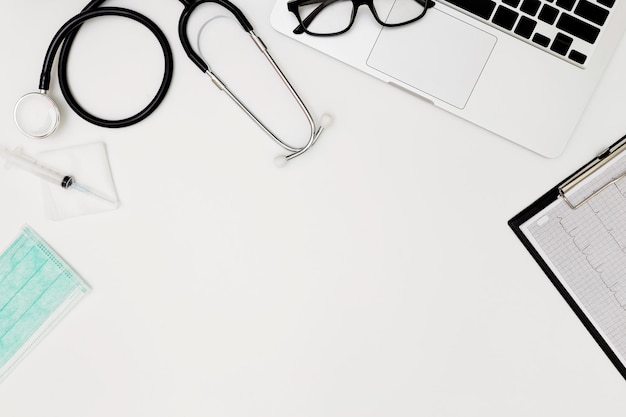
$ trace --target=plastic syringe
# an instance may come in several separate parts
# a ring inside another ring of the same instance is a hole
[[[17,167],[53,184],[57,185],[65,189],[73,189],[103,200],[112,204],[117,204],[120,202],[91,188],[77,182],[73,176],[62,173],[44,165],[17,149],[12,151],[6,148],[0,147],[0,155],[6,159],[9,167]]]

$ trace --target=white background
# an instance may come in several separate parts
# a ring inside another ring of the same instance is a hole
[[[122,206],[117,211],[58,222],[45,218],[38,180],[15,170],[0,171],[0,247],[8,245],[23,224],[29,224],[71,264],[92,287],[92,291],[0,385],[0,416],[465,416],[623,416],[626,409],[626,383],[507,226],[510,218],[625,132],[626,45],[622,44],[563,156],[547,160],[278,34],[268,23],[274,0],[237,2],[316,117],[328,111],[336,120],[310,152],[279,170],[271,161],[281,151],[187,59],[177,37],[177,22],[183,5],[171,0],[109,1],[106,5],[131,7],[148,15],[165,31],[175,55],[174,78],[166,99],[152,116],[138,125],[114,131],[89,125],[70,110],[61,96],[55,70],[50,94],[60,103],[63,125],[52,138],[37,142],[20,136],[12,121],[13,105],[23,93],[36,90],[45,50],[56,29],[83,7],[84,0],[5,2],[0,18],[0,43],[3,55],[0,71],[0,144],[23,147],[30,154],[85,143],[105,141]],[[149,101],[159,84],[163,63],[156,41],[140,25],[117,18],[103,18],[82,28],[70,59],[70,82],[84,106],[102,116],[127,116]],[[282,133],[297,141],[306,135],[306,127],[270,77],[245,34],[223,20],[207,28],[213,68]]]

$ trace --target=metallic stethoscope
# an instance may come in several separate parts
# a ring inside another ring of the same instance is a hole
[[[173,61],[172,52],[166,37],[157,25],[147,17],[130,9],[115,7],[98,7],[106,0],[92,0],[81,12],[66,22],[55,35],[49,46],[45,57],[39,84],[39,91],[27,94],[20,98],[15,107],[14,116],[18,129],[28,137],[39,139],[45,138],[54,133],[60,122],[60,112],[58,107],[48,94],[53,63],[56,55],[59,50],[58,74],[61,90],[69,106],[83,119],[95,125],[111,128],[117,128],[129,126],[139,122],[149,116],[162,101],[171,83],[173,70]],[[199,69],[208,75],[213,83],[230,97],[263,131],[288,153],[277,157],[274,162],[280,166],[309,150],[332,120],[325,114],[317,125],[312,115],[269,53],[264,43],[254,32],[252,26],[240,9],[227,0],[179,0],[185,5],[178,24],[179,36],[183,47],[188,56]],[[77,101],[70,90],[66,71],[70,48],[81,25],[86,21],[101,16],[118,16],[131,19],[142,24],[152,32],[157,39],[162,49],[165,61],[164,77],[157,93],[144,109],[133,116],[118,120],[108,120],[97,117],[86,111]],[[206,61],[192,47],[187,34],[187,27],[190,17],[196,8],[205,3],[216,3],[230,12],[236,19],[271,65],[291,94],[306,117],[310,128],[310,135],[305,145],[300,147],[290,145],[279,138],[260,120],[247,107],[219,78],[210,68]],[[38,118],[30,118],[36,112],[44,117]]]

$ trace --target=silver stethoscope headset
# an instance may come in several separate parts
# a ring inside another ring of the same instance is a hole
[[[39,139],[46,138],[55,132],[60,122],[60,110],[48,93],[50,86],[52,65],[58,51],[58,73],[60,88],[68,104],[81,118],[95,125],[111,128],[126,127],[137,123],[149,116],[163,100],[172,80],[173,66],[172,52],[166,37],[158,26],[146,16],[129,9],[117,7],[99,7],[106,0],[92,0],[81,12],[66,22],[56,33],[49,46],[45,57],[39,84],[39,91],[27,94],[20,98],[15,107],[14,118],[18,129],[28,137]],[[277,165],[281,166],[310,149],[331,121],[331,117],[325,114],[317,125],[313,119],[312,115],[269,53],[264,43],[254,32],[252,26],[241,11],[228,0],[179,0],[185,5],[179,21],[178,29],[180,40],[187,55],[200,70],[208,75],[213,83],[230,97],[263,131],[288,153],[277,157],[275,161]],[[117,120],[107,120],[94,116],[83,108],[74,97],[69,87],[66,70],[70,48],[80,27],[85,21],[102,16],[118,16],[128,18],[142,24],[153,33],[161,46],[165,61],[164,76],[157,93],[144,109],[132,116]],[[196,8],[205,3],[216,3],[230,12],[248,34],[261,52],[269,62],[291,94],[306,117],[310,128],[310,135],[305,145],[300,147],[292,146],[279,138],[260,120],[245,105],[220,79],[211,69],[205,60],[192,47],[187,34],[187,27],[190,17]],[[43,117],[31,118],[35,114]]]

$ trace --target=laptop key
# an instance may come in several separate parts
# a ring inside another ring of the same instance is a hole
[[[549,46],[550,42],[550,40],[547,36],[537,33],[533,36],[533,39],[531,40],[541,46],[545,47]]]
[[[468,12],[473,14],[488,21],[495,8],[496,4],[493,0],[448,0],[448,4],[449,3],[467,11]]]
[[[514,32],[519,35],[529,40],[537,24],[537,22],[523,15],[520,19]]]
[[[520,10],[523,12],[528,14],[532,16],[535,16],[541,5],[541,2],[538,0],[524,0],[524,1],[521,6]]]
[[[605,9],[590,2],[586,0],[581,0],[574,11],[575,14],[591,22],[601,26],[604,24],[608,16],[609,12]]]
[[[600,32],[600,30],[592,25],[563,12],[557,23],[557,28],[588,42],[594,44]]]
[[[598,4],[599,3],[605,6],[610,8],[614,6],[615,0],[598,0]]]
[[[555,38],[550,49],[555,52],[561,55],[565,56],[567,53],[574,39],[570,37],[561,33],[558,33]]]
[[[544,5],[540,12],[538,16],[538,19],[549,24],[553,24],[555,22],[558,15],[558,9],[548,5]]]
[[[571,11],[574,5],[576,0],[557,0],[556,3],[557,6],[567,10],[570,11]]]
[[[587,56],[580,52],[576,50],[572,50],[568,56],[571,60],[580,64],[584,64],[587,58]]]
[[[499,6],[492,20],[493,23],[506,29],[510,30],[514,27],[516,20],[519,15],[518,13],[508,8],[503,6]]]
[[[503,0],[503,3],[510,6],[514,8],[517,8],[521,0]]]

